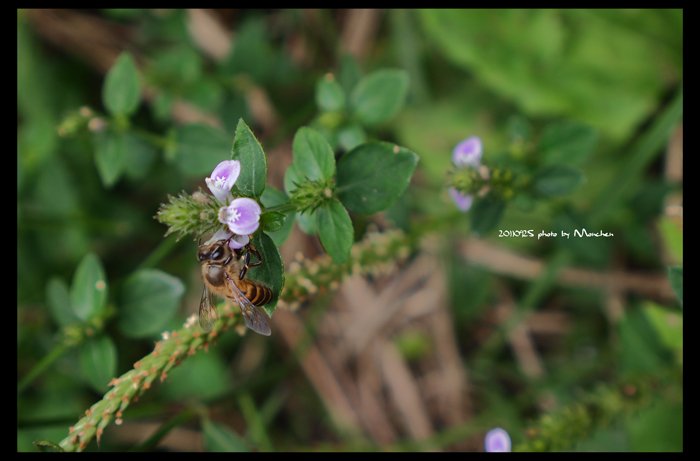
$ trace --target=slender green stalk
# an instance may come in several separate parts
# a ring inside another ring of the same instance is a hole
[[[112,307],[108,306],[101,315],[95,317],[85,324],[79,325],[71,325],[64,328],[60,339],[57,345],[32,368],[20,381],[18,385],[18,395],[22,393],[33,381],[45,371],[59,358],[66,352],[73,347],[80,345],[85,339],[94,335],[102,330],[108,319],[115,315],[115,311]]]
[[[140,137],[150,143],[154,146],[163,149],[167,149],[171,142],[171,140],[163,136],[158,135],[149,131],[136,127],[131,127],[131,130],[135,133]]]
[[[190,408],[188,408],[164,423],[156,430],[156,432],[143,442],[131,448],[129,451],[146,451],[156,447],[161,440],[173,429],[183,424],[200,415],[200,412]]]
[[[207,334],[196,325],[196,317],[190,317],[181,329],[164,333],[152,352],[134,364],[134,368],[111,381],[112,389],[105,394],[102,399],[91,406],[80,420],[70,428],[68,436],[58,444],[64,451],[83,451],[94,437],[99,441],[107,425],[114,420],[116,424],[121,424],[124,410],[150,388],[156,379],[165,380],[169,371],[183,360],[203,349],[207,349],[213,340],[239,323],[240,318],[230,304],[224,304],[221,309],[221,317]],[[376,273],[390,271],[410,254],[409,238],[401,231],[391,231],[380,234],[370,234],[361,242],[354,245],[348,262],[341,265],[335,264],[326,254],[315,260],[296,261],[290,264],[285,287],[279,300],[293,308],[327,289],[334,289],[345,276],[356,273]]]
[[[546,269],[542,274],[530,287],[516,307],[513,313],[505,323],[500,326],[499,330],[488,339],[481,347],[476,361],[475,368],[478,369],[490,362],[490,358],[495,351],[504,343],[510,333],[528,314],[532,312],[556,281],[558,272],[566,263],[569,259],[568,252],[561,250],[552,257],[552,258]]]
[[[290,211],[296,211],[296,206],[290,202],[288,200],[288,202],[278,205],[272,207],[266,208],[265,212],[273,212],[286,213]]]
[[[37,377],[47,369],[59,358],[72,347],[72,346],[64,342],[62,342],[56,346],[33,367],[21,380],[18,385],[18,394],[22,393]]]
[[[513,451],[560,451],[572,449],[576,444],[590,436],[595,429],[608,426],[624,417],[642,409],[658,399],[659,395],[682,402],[680,376],[671,377],[666,373],[632,381],[600,386],[573,404],[553,413],[543,415],[534,426],[525,431],[527,439],[514,447]]]
[[[595,228],[612,208],[622,199],[633,190],[634,181],[638,181],[644,168],[651,162],[665,144],[674,129],[682,118],[683,112],[683,92],[682,87],[672,101],[656,120],[650,129],[646,131],[632,148],[628,157],[620,171],[624,173],[617,176],[601,193],[596,201],[596,205],[591,207],[592,213],[590,221]]]
[[[161,242],[156,249],[151,252],[145,260],[139,265],[138,269],[142,269],[154,267],[174,249],[178,245],[179,241],[173,238],[167,238]]]
[[[264,421],[251,396],[248,392],[244,392],[238,399],[239,406],[249,428],[250,433],[256,445],[260,451],[275,451],[266,429]]]

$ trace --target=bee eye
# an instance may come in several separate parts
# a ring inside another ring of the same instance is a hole
[[[223,255],[223,249],[222,247],[218,247],[217,249],[213,251],[211,255],[211,259],[215,260],[220,259]]]

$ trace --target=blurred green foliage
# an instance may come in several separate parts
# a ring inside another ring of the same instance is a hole
[[[277,133],[263,142],[273,163],[273,148],[306,124],[321,133],[335,153],[349,151],[368,140],[386,139],[406,147],[419,156],[414,182],[385,215],[410,233],[419,219],[456,217],[441,229],[440,252],[448,270],[449,297],[454,327],[479,406],[475,425],[507,427],[516,444],[541,411],[533,402],[554,395],[558,409],[570,405],[595,384],[682,371],[682,311],[677,304],[627,297],[624,316],[615,326],[606,318],[604,296],[596,291],[538,285],[539,281],[506,281],[516,299],[538,299],[535,311],[549,305],[566,311],[575,321],[565,337],[540,349],[547,373],[539,379],[523,375],[505,343],[483,352],[480,333],[490,325],[489,309],[499,301],[504,278],[465,262],[454,249],[469,231],[480,231],[494,243],[550,263],[563,253],[571,264],[603,273],[622,261],[626,270],[668,274],[682,307],[682,267],[667,269],[664,251],[682,265],[682,228],[663,214],[664,199],[681,187],[663,177],[662,156],[672,129],[682,122],[683,10],[566,10],[387,10],[366,59],[361,62],[339,52],[341,13],[323,9],[316,30],[299,10],[239,11],[229,25],[236,32],[230,54],[219,62],[204,54],[189,34],[185,10],[103,10],[90,13],[132,28],[134,45],[144,62],[124,54],[107,76],[97,74],[83,61],[44,40],[24,10],[17,15],[18,88],[17,207],[18,231],[18,382],[25,378],[69,337],[81,344],[62,353],[18,392],[18,451],[36,451],[33,440],[61,440],[74,420],[104,391],[109,380],[151,350],[160,330],[180,327],[200,297],[193,242],[162,239],[165,229],[152,218],[168,194],[195,190],[218,162],[229,155],[240,118],[253,121],[245,92],[254,84],[267,92],[280,121]],[[282,362],[282,343],[267,343],[257,368],[244,378],[233,375],[230,365],[246,342],[229,334],[212,351],[189,358],[142,404],[130,408],[125,418],[162,417],[174,407],[211,403],[243,414],[251,432],[240,433],[207,417],[200,418],[205,448],[214,452],[259,449],[272,439],[274,449],[311,449],[331,436],[341,449],[355,445],[340,434],[316,430],[328,417],[297,367]],[[508,204],[482,202],[465,218],[455,212],[444,187],[454,145],[471,134],[482,137],[485,162],[517,170],[517,164],[543,168],[533,190],[552,197],[546,200],[524,194]],[[682,386],[677,379],[645,408],[569,443],[569,449],[584,451],[682,450]],[[562,239],[496,238],[491,227],[501,229],[570,230],[583,228],[613,232],[614,239]],[[222,120],[223,128],[175,123],[170,109],[180,99]],[[305,214],[296,215],[297,225],[313,233],[319,231],[325,248],[347,248],[347,219],[338,239]],[[422,336],[408,333],[395,339],[402,353],[416,361],[430,351]],[[373,212],[355,194],[341,195],[338,203],[357,213]],[[293,386],[296,412],[280,410],[276,401],[285,386]],[[303,39],[310,57],[304,65],[292,58],[288,42]],[[261,198],[266,207],[286,201],[285,193],[268,187]],[[94,117],[111,118],[108,130],[94,132],[84,128]],[[395,154],[366,147],[354,168],[371,165],[364,156]],[[293,216],[270,238],[278,245],[290,232]],[[155,98],[144,104],[135,88],[155,87]],[[333,204],[326,211],[322,222],[341,222]],[[248,398],[233,396],[236,386],[246,386]],[[281,285],[283,273],[260,275]],[[102,449],[129,449],[104,439]],[[90,107],[93,115],[80,115],[82,106]]]

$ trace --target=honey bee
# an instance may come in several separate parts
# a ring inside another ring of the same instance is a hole
[[[272,292],[270,288],[258,282],[244,278],[249,268],[262,264],[262,258],[260,254],[250,243],[237,251],[230,248],[228,239],[201,244],[198,249],[198,255],[204,287],[199,308],[199,323],[203,330],[209,331],[218,316],[211,298],[212,293],[235,302],[240,308],[246,327],[262,335],[269,336],[271,333],[269,316],[262,306],[268,303],[272,298]],[[255,263],[251,263],[251,253],[259,260]]]

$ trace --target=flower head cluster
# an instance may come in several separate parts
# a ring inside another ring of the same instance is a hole
[[[494,428],[487,433],[484,440],[484,448],[486,452],[511,452],[511,440],[508,432],[501,428]]]
[[[243,248],[249,241],[249,235],[253,233],[258,229],[261,211],[260,205],[254,200],[246,197],[233,198],[231,191],[240,173],[241,167],[240,162],[236,160],[226,160],[218,164],[209,177],[204,180],[214,196],[222,205],[217,216],[219,221],[227,226],[213,235],[212,240],[231,239],[229,244],[232,249]]]
[[[480,167],[482,154],[482,146],[481,139],[476,136],[472,136],[459,143],[453,150],[452,161],[457,169],[477,169]],[[460,192],[456,187],[449,187],[449,193],[458,208],[462,211],[466,212],[471,208],[473,201],[473,195]]]

